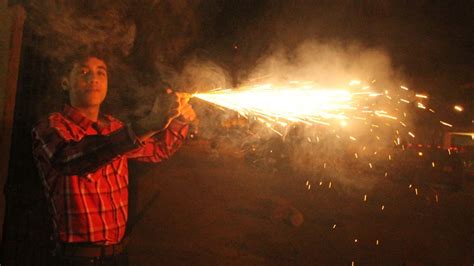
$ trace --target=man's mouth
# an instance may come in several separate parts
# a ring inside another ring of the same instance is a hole
[[[96,88],[90,88],[86,89],[86,92],[89,93],[96,93],[100,92],[100,89]]]

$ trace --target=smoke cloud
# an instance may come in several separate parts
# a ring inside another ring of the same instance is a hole
[[[80,2],[76,1],[61,2],[48,0],[49,1],[30,1],[27,7],[28,11],[28,24],[31,29],[36,35],[38,39],[34,44],[34,48],[38,50],[43,56],[51,58],[61,62],[65,60],[81,47],[87,47],[92,48],[95,44],[107,45],[114,54],[125,56],[129,54],[132,48],[136,35],[136,27],[134,22],[124,14],[124,10],[119,8],[110,1],[87,5],[80,5]]]
[[[158,66],[163,79],[173,88],[178,91],[191,93],[212,90],[219,88],[230,88],[232,83],[231,77],[226,69],[222,66],[218,65],[218,63],[209,59],[201,58],[194,56],[186,62],[181,72],[178,72],[174,69],[167,68],[163,66]]]
[[[314,40],[306,40],[294,50],[283,48],[276,49],[272,54],[260,59],[256,67],[249,75],[249,80],[259,80],[259,77],[266,77],[270,80],[281,81],[289,81],[293,80],[308,81],[313,81],[325,86],[338,86],[345,85],[351,80],[357,79],[370,82],[374,79],[386,82],[391,82],[398,79],[399,74],[392,68],[391,61],[389,55],[381,49],[373,48],[365,48],[361,45],[357,44],[350,44],[344,45],[336,42],[324,43]]]

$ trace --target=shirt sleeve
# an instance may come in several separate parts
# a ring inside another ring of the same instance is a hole
[[[63,175],[82,175],[88,173],[93,172],[116,157],[134,149],[140,146],[138,139],[134,134],[130,126],[127,125],[113,132],[109,135],[97,135],[85,136],[79,141],[64,138],[57,129],[50,126],[48,121],[42,121],[32,130],[33,146],[33,154],[36,160],[41,165],[38,167],[51,168]]]
[[[143,146],[126,154],[127,158],[135,159],[139,161],[150,162],[160,162],[167,159],[176,152],[183,143],[186,137],[189,128],[188,124],[175,119],[171,123],[166,130],[148,139],[142,143]]]

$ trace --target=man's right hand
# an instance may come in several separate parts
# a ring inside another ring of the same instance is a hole
[[[139,138],[145,139],[167,128],[173,119],[180,115],[180,102],[179,98],[176,93],[172,92],[169,90],[167,94],[162,94],[157,96],[155,100],[152,108],[149,114],[143,118],[132,124],[133,129]]]

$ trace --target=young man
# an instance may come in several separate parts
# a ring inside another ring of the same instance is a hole
[[[62,81],[62,87],[69,95],[69,103],[62,112],[51,114],[47,120],[40,121],[32,131],[34,156],[50,206],[54,229],[53,239],[57,242],[55,261],[62,265],[126,265],[128,260],[122,252],[124,237],[128,214],[128,174],[127,159],[134,159],[149,162],[159,162],[169,158],[182,144],[186,136],[189,122],[195,118],[195,113],[185,97],[172,92],[157,98],[151,111],[147,116],[133,123],[125,124],[109,115],[100,113],[100,107],[106,96],[108,87],[108,71],[106,63],[99,56],[85,55],[74,60],[72,68]]]

